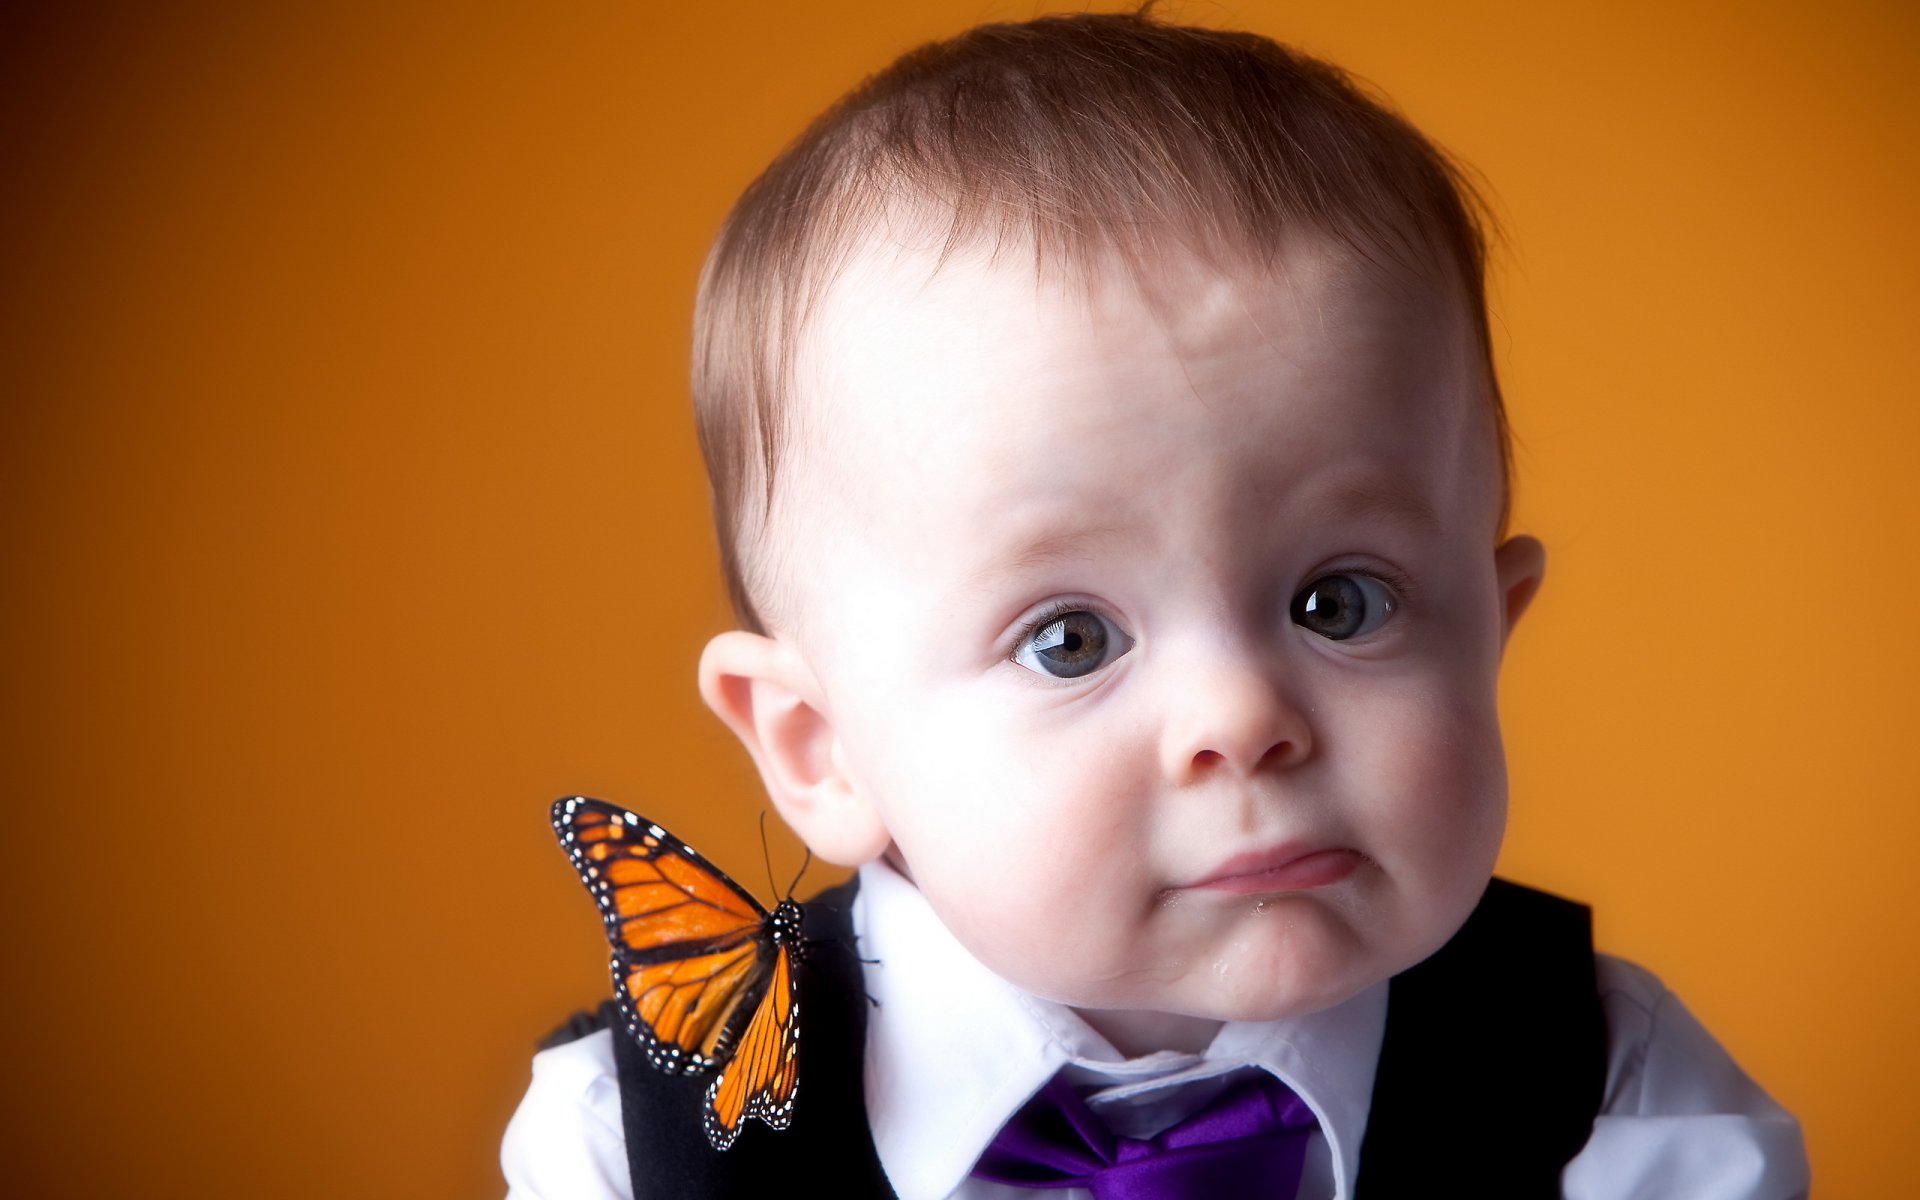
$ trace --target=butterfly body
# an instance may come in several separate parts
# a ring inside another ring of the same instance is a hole
[[[799,1005],[794,967],[802,949],[801,906],[785,898],[769,913],[754,897],[661,826],[615,805],[575,795],[555,802],[551,812],[554,831],[600,911],[612,952],[610,966],[617,1005],[628,1032],[644,1047],[649,1063],[665,1073],[714,1076],[706,1091],[702,1122],[714,1147],[728,1149],[748,1116],[780,1129],[788,1125],[797,1088]]]

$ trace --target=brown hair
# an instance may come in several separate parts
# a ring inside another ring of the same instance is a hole
[[[1494,375],[1484,298],[1487,213],[1474,187],[1440,149],[1337,69],[1257,35],[1164,24],[1138,13],[1064,15],[981,27],[910,52],[857,87],[814,121],[744,192],[720,231],[702,272],[695,314],[692,389],[730,598],[742,627],[765,633],[767,525],[779,462],[794,430],[789,381],[798,335],[810,309],[873,222],[903,205],[934,206],[948,222],[942,257],[975,240],[1027,239],[1039,261],[1087,265],[1099,249],[1115,249],[1135,265],[1167,237],[1205,254],[1228,248],[1272,254],[1285,231],[1303,226],[1339,236],[1364,256],[1450,273],[1463,289],[1485,375],[1502,472],[1501,527],[1505,525],[1511,454],[1507,424]]]

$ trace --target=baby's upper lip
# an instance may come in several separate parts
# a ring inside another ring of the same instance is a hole
[[[1229,880],[1276,872],[1319,854],[1347,849],[1334,843],[1294,839],[1263,849],[1250,850],[1233,855],[1202,876],[1178,885],[1176,889],[1199,888]]]

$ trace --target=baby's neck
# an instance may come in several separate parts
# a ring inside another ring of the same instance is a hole
[[[1128,1059],[1141,1057],[1160,1051],[1202,1053],[1210,1045],[1223,1023],[1217,1020],[1183,1015],[1148,1011],[1078,1009],[1074,1010]]]

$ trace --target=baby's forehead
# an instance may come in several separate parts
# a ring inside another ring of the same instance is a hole
[[[892,224],[852,246],[805,315],[789,377],[789,401],[796,414],[788,432],[817,449],[831,447],[855,391],[849,377],[889,382],[885,414],[895,424],[911,423],[927,406],[916,401],[941,389],[951,375],[1006,376],[1005,386],[1042,388],[1050,373],[1088,367],[1089,332],[1129,324],[1174,357],[1204,359],[1213,349],[1209,336],[1244,321],[1269,331],[1276,372],[1302,339],[1326,338],[1376,348],[1385,360],[1409,337],[1446,347],[1449,366],[1485,376],[1464,292],[1455,280],[1390,262],[1329,234],[1307,229],[1262,248],[1222,247],[1203,252],[1179,246],[1149,251],[1114,246],[1049,260],[1031,242],[943,244],[935,230]]]
[[[1261,255],[1170,252],[1050,264],[1036,259],[1030,246],[966,245],[944,254],[926,239],[877,237],[856,248],[813,310],[794,365],[794,451],[804,464],[788,478],[796,506],[830,499],[844,509],[909,501],[929,509],[968,502],[971,479],[946,480],[914,464],[958,443],[978,443],[970,462],[984,469],[1016,459],[1008,439],[1046,438],[1063,479],[1081,468],[1088,433],[1111,413],[1154,427],[1160,461],[1209,453],[1222,436],[1213,404],[1223,394],[1257,417],[1264,384],[1279,398],[1318,386],[1312,372],[1366,373],[1366,391],[1408,396],[1405,412],[1364,439],[1456,443],[1464,426],[1484,429],[1485,387],[1472,324],[1458,291],[1411,272],[1390,270],[1331,236],[1306,232]],[[1444,404],[1428,403],[1435,374],[1459,378]],[[1150,491],[1158,482],[1149,474],[1136,485]],[[1339,425],[1339,413],[1315,419]]]

